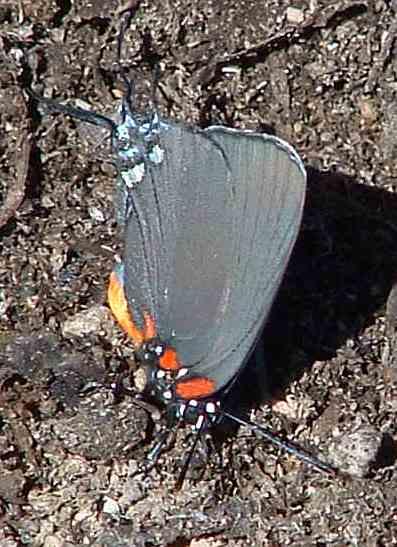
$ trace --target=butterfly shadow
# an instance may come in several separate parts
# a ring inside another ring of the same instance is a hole
[[[308,168],[308,187],[301,231],[277,297],[259,343],[264,354],[263,360],[251,359],[235,385],[230,399],[232,407],[237,411],[282,398],[289,385],[298,379],[316,363],[333,359],[349,340],[354,340],[355,348],[351,357],[367,350],[359,338],[364,329],[373,323],[376,312],[384,305],[397,276],[397,251],[395,245],[397,234],[397,197],[383,189],[362,185],[343,173],[323,172]]]

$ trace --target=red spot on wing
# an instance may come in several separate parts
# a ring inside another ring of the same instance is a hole
[[[190,399],[201,398],[212,395],[215,391],[216,386],[214,381],[208,378],[204,377],[197,377],[191,379],[183,380],[179,381],[176,386],[176,394],[180,397],[188,400]]]
[[[136,346],[141,346],[144,340],[144,333],[136,326],[131,317],[128,307],[127,301],[125,297],[123,286],[115,272],[112,272],[107,293],[109,306],[115,318],[121,327],[131,338]],[[145,315],[145,334],[146,332],[146,324],[147,320]]]
[[[180,370],[181,366],[177,353],[172,347],[167,347],[164,353],[160,358],[159,363],[161,369],[168,370]]]

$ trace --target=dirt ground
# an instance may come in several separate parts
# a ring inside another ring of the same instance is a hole
[[[199,450],[180,492],[174,486],[191,437],[181,429],[174,446],[162,455],[158,466],[146,475],[137,469],[161,425],[128,395],[116,400],[110,386],[120,370],[133,365],[132,349],[111,318],[105,303],[105,289],[120,242],[112,204],[115,174],[97,130],[62,115],[47,115],[24,93],[29,86],[42,95],[110,114],[116,109],[122,90],[116,50],[121,4],[116,2],[21,1],[0,3],[0,158],[1,164],[0,357],[0,546],[213,546],[397,546],[396,394],[397,370],[397,295],[393,286],[397,276],[397,209],[396,188],[397,78],[397,2],[382,0],[157,1],[141,3],[126,36],[121,59],[134,81],[141,107],[149,108],[153,87],[153,67],[158,63],[161,69],[157,101],[161,115],[205,127],[213,123],[272,132],[294,144],[304,159],[309,174],[307,199],[300,236],[263,339],[267,356],[265,388],[274,404],[254,405],[255,371],[248,368],[235,398],[255,411],[255,420],[300,443],[350,475],[334,479],[321,474],[242,429],[215,435],[216,452]]]

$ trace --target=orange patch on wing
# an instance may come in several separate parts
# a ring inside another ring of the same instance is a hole
[[[144,336],[140,329],[137,328],[132,319],[129,311],[122,284],[120,283],[116,273],[112,271],[107,293],[109,306],[114,316],[123,330],[131,337],[135,345],[140,346],[144,340]],[[146,317],[145,319],[145,329],[146,327]]]
[[[145,340],[149,340],[155,338],[157,335],[157,331],[155,322],[151,315],[147,312],[143,312],[144,320],[144,333],[143,335]]]
[[[184,399],[191,399],[200,398],[212,395],[215,391],[215,382],[209,378],[203,377],[197,377],[187,380],[182,380],[177,383],[176,388],[176,394]]]
[[[159,363],[161,369],[168,370],[179,370],[181,367],[181,365],[178,358],[177,353],[172,347],[167,347],[164,353],[160,358]]]

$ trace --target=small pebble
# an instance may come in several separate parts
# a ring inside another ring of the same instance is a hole
[[[382,441],[382,434],[370,425],[365,425],[351,432],[347,432],[335,440],[330,450],[330,455],[333,465],[341,471],[360,478],[365,477],[369,473],[371,466],[376,460]]]
[[[64,541],[59,537],[55,535],[50,535],[45,538],[43,545],[43,547],[64,547]]]
[[[301,9],[294,7],[291,6],[287,8],[286,17],[287,21],[291,24],[296,25],[302,24],[304,21],[304,13]]]
[[[107,307],[102,305],[96,305],[75,315],[64,322],[62,329],[63,336],[68,337],[75,337],[98,333],[111,321],[110,317],[110,313]]]
[[[119,504],[112,499],[108,497],[105,497],[104,500],[103,508],[103,512],[108,514],[117,520],[120,516],[120,509]]]

